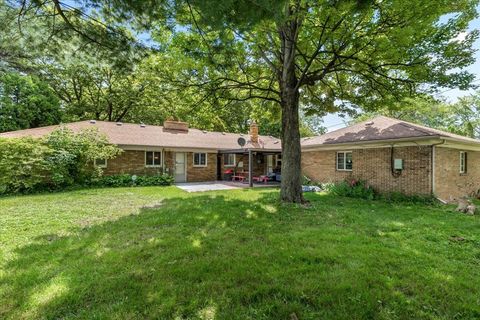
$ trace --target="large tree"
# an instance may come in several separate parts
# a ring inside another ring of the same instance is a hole
[[[279,103],[282,113],[282,178],[281,199],[288,202],[302,202],[301,183],[301,158],[299,126],[299,111],[302,104],[309,112],[345,111],[356,105],[371,110],[423,91],[433,90],[439,87],[454,87],[467,88],[474,77],[461,69],[472,63],[472,44],[479,34],[473,31],[462,41],[455,40],[458,35],[466,30],[469,22],[476,16],[477,0],[445,1],[401,0],[377,1],[285,0],[242,1],[208,0],[176,1],[175,6],[167,7],[173,3],[167,0],[164,5],[147,9],[134,1],[118,0],[116,10],[155,19],[161,19],[177,25],[171,36],[184,38],[197,33],[187,54],[194,55],[197,61],[210,61],[211,68],[191,66],[184,79],[177,79],[234,100],[258,99]],[[173,7],[175,13],[165,16]]]
[[[44,82],[34,76],[23,75],[13,72],[0,74],[0,132],[18,130],[61,123],[61,112],[59,100],[49,86]]]
[[[281,199],[288,202],[302,202],[301,181],[301,162],[299,113],[301,104],[308,112],[348,111],[354,106],[371,110],[423,91],[434,90],[439,87],[452,87],[467,88],[474,77],[461,69],[473,62],[472,42],[478,37],[478,31],[472,32],[462,41],[456,40],[458,35],[466,30],[470,21],[477,16],[476,7],[478,0],[438,1],[408,0],[365,1],[331,0],[180,0],[174,1],[84,0],[103,12],[106,21],[121,21],[159,30],[169,30],[170,36],[161,38],[160,49],[166,48],[178,38],[187,45],[181,54],[193,57],[198,64],[186,65],[183,76],[172,81],[184,87],[196,87],[219,98],[235,101],[246,101],[252,99],[277,103],[281,109],[283,150]],[[56,10],[60,13],[59,1],[52,0]],[[176,59],[184,59],[180,54]]]

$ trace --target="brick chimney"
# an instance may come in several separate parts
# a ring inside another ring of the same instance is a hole
[[[258,138],[258,126],[254,120],[250,125],[250,139],[252,143],[258,143],[259,139]]]
[[[163,126],[163,130],[166,131],[177,133],[188,133],[189,129],[189,127],[188,123],[174,120],[170,119],[166,119],[168,120],[165,120]]]

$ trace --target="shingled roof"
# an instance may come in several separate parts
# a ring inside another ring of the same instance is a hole
[[[326,145],[330,145],[356,143],[372,143],[381,141],[396,140],[415,140],[427,138],[436,138],[452,140],[461,143],[476,144],[480,144],[480,140],[474,139],[451,133],[438,130],[396,119],[383,116],[378,117],[318,136],[309,138],[302,138],[302,148],[306,149]]]
[[[63,126],[70,129],[75,132],[90,128],[96,128],[102,133],[106,135],[110,143],[125,146],[155,147],[176,148],[227,150],[249,149],[256,150],[281,150],[281,140],[275,137],[259,135],[259,143],[252,143],[248,134],[235,133],[213,132],[190,128],[186,131],[167,130],[163,126],[159,126],[99,121],[82,121],[76,122],[44,127],[0,133],[0,137],[13,138],[31,136],[32,137],[42,137]],[[247,143],[242,149],[238,144],[238,138],[244,137]]]

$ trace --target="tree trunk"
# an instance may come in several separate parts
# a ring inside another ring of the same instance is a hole
[[[297,30],[297,25],[295,21],[290,21],[280,29],[280,35],[282,43],[282,71],[280,77],[281,104],[282,110],[282,168],[281,191],[281,200],[286,202],[297,203],[304,203],[301,185],[302,180],[301,171],[301,152],[299,122],[299,95],[298,80],[295,71],[295,46]],[[291,8],[289,6],[288,11],[290,15]]]
[[[304,203],[301,185],[302,181],[301,168],[301,151],[299,127],[299,93],[287,89],[282,98],[282,159],[281,200],[286,202],[297,203]]]

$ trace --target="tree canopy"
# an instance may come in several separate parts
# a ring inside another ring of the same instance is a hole
[[[47,85],[35,76],[19,75],[20,74],[9,72],[11,73],[0,74],[0,132],[9,131],[49,125],[59,123],[62,117],[61,113],[59,100],[52,90]]]

